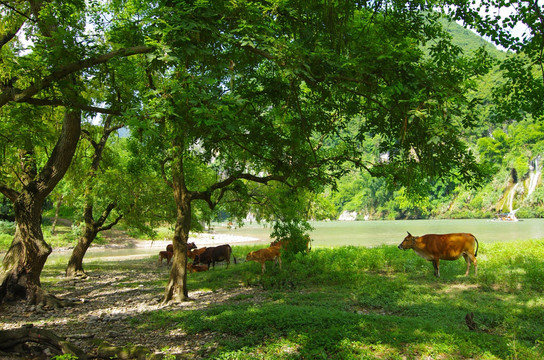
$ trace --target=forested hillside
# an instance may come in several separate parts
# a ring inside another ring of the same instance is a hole
[[[474,127],[467,131],[464,138],[469,149],[475,153],[481,162],[487,164],[488,176],[484,182],[468,186],[456,181],[439,180],[430,183],[428,197],[424,198],[412,198],[403,188],[389,186],[385,179],[372,177],[368,172],[354,172],[342,178],[336,190],[331,189],[317,196],[311,211],[311,216],[318,219],[406,219],[429,218],[491,218],[500,213],[514,212],[518,218],[544,217],[544,188],[541,183],[542,157],[544,153],[544,124],[542,118],[526,111],[508,112],[496,105],[503,94],[497,93],[496,86],[504,82],[504,67],[497,64],[490,73],[478,80],[478,91],[474,96],[479,98],[479,116]],[[443,21],[444,26],[453,37],[453,43],[462,48],[464,53],[471,53],[483,48],[495,59],[503,61],[507,59],[515,60],[519,55],[499,50],[493,45],[474,33],[455,23]],[[373,138],[365,145],[372,149]],[[414,182],[426,182],[426,179],[414,179]],[[376,148],[375,155],[379,153]]]

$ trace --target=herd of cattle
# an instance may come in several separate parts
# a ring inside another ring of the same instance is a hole
[[[458,260],[462,255],[467,264],[465,276],[469,274],[470,264],[474,264],[474,274],[477,275],[477,263],[476,258],[479,245],[478,241],[474,235],[467,233],[435,234],[429,234],[417,237],[409,233],[398,247],[402,250],[413,249],[416,254],[425,259],[432,262],[435,276],[440,277],[439,260]],[[236,259],[232,254],[232,249],[229,244],[212,247],[197,248],[194,243],[187,243],[187,257],[193,260],[187,264],[188,271],[193,272],[207,271],[211,263],[214,268],[216,262],[225,261],[229,267],[231,254],[236,265]],[[266,271],[265,261],[277,261],[281,270],[281,251],[283,244],[282,240],[271,243],[269,247],[249,252],[246,257],[246,261],[254,261],[260,263],[262,273]],[[169,244],[165,251],[158,252],[160,265],[165,259],[169,265],[173,255],[173,245]]]

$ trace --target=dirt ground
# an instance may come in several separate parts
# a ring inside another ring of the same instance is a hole
[[[21,303],[9,303],[0,305],[0,330],[15,329],[27,324],[52,331],[82,349],[91,358],[109,358],[99,353],[97,342],[104,340],[117,347],[129,345],[141,345],[156,354],[155,358],[168,358],[197,359],[206,358],[205,349],[210,349],[210,340],[214,334],[189,335],[181,331],[158,330],[154,331],[143,331],[131,324],[131,319],[136,315],[161,309],[178,310],[204,309],[209,305],[223,302],[234,296],[254,291],[248,288],[241,288],[227,291],[189,291],[190,301],[169,305],[164,307],[160,304],[163,297],[162,289],[151,283],[155,280],[159,281],[168,279],[168,269],[166,265],[159,266],[156,260],[143,259],[133,268],[116,271],[115,267],[89,271],[87,278],[68,279],[59,274],[51,292],[61,298],[74,300],[74,306],[57,309],[43,309]],[[33,354],[27,349],[4,356],[0,353],[0,359],[50,359],[53,355],[50,350],[33,349]],[[117,244],[121,246],[122,240]]]

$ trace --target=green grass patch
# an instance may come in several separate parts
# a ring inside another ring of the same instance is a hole
[[[256,293],[240,295],[223,304],[215,304],[202,311],[160,311],[135,318],[132,323],[143,331],[150,329],[182,329],[189,334],[213,333],[216,346],[210,357],[221,359],[293,359],[297,358],[326,359],[362,359],[444,358],[505,359],[512,358],[539,359],[543,357],[544,327],[544,298],[542,286],[544,241],[525,241],[512,243],[496,243],[482,246],[479,258],[479,276],[463,277],[465,264],[463,260],[442,263],[442,278],[435,278],[431,264],[410,252],[402,252],[392,246],[373,248],[346,247],[331,249],[318,249],[307,255],[299,255],[281,270],[270,264],[269,271],[261,277],[259,264],[245,263],[225,270],[198,274],[189,280],[190,288],[213,289],[235,287],[237,283],[262,288]],[[471,332],[465,324],[465,314],[472,313],[479,329]]]
[[[479,274],[464,277],[465,260],[441,261],[441,278],[434,277],[431,263],[420,258],[412,251],[400,251],[395,246],[320,248],[285,261],[281,270],[278,265],[267,263],[267,272],[262,276],[260,265],[254,262],[232,262],[227,270],[223,264],[207,272],[188,274],[189,291],[239,292],[225,301],[206,305],[198,310],[182,310],[175,306],[135,316],[129,320],[136,331],[181,331],[189,335],[205,334],[207,339],[200,356],[216,359],[514,359],[540,359],[544,357],[544,240],[534,240],[503,243],[481,244],[478,256]],[[140,287],[161,296],[169,273],[168,267],[157,267],[155,257],[130,261],[91,261],[84,266],[90,273],[107,272],[115,276],[116,280],[112,286],[123,288]],[[63,264],[47,265],[43,275],[45,286],[55,289],[71,286],[58,277]],[[243,260],[248,252],[261,246],[232,246],[237,260]],[[465,323],[465,315],[472,312],[478,329],[470,331]],[[147,273],[145,280],[133,280],[136,271]]]

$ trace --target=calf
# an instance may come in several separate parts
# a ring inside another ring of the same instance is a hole
[[[280,246],[270,246],[269,248],[261,249],[248,253],[246,257],[246,261],[255,261],[261,263],[262,271],[263,275],[265,271],[265,261],[272,261],[276,259],[279,261],[279,266],[281,270],[281,257]]]
[[[173,255],[173,252],[167,251],[160,251],[159,254],[159,262],[161,266],[164,258],[165,259],[167,260],[167,265],[169,265]]]
[[[201,255],[207,248],[205,247],[202,248],[189,250],[187,252],[187,256],[192,259],[194,260],[196,257],[197,256]]]
[[[477,275],[477,263],[476,258],[479,245],[477,240],[472,234],[464,233],[440,234],[429,234],[418,237],[412,236],[408,231],[408,234],[398,248],[402,250],[412,249],[421,257],[433,263],[435,276],[440,277],[439,264],[439,260],[457,260],[462,254],[467,264],[465,276],[469,274],[470,265],[471,261],[474,265],[474,274]]]
[[[208,247],[200,254],[195,256],[194,260],[194,264],[198,264],[201,263],[206,264],[209,268],[210,262],[215,268],[215,261],[226,261],[228,269],[230,262],[230,257],[232,253],[232,249],[230,245],[226,244],[227,245],[222,245],[215,247]],[[236,259],[233,255],[234,262],[236,265]]]
[[[187,270],[192,273],[197,272],[207,271],[209,269],[207,265],[196,265],[193,263],[188,263],[187,266]]]

